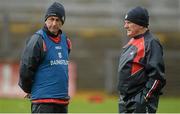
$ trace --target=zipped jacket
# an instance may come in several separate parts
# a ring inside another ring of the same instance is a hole
[[[158,95],[161,93],[161,89],[163,88],[166,83],[165,76],[164,78],[165,73],[165,69],[163,55],[163,49],[160,43],[148,30],[143,34],[142,34],[130,39],[130,41],[124,46],[122,51],[120,55],[118,71],[119,78],[118,89],[120,93],[124,98],[125,99],[127,99],[135,95],[140,92],[143,92],[145,98],[151,98],[153,94],[154,95]]]

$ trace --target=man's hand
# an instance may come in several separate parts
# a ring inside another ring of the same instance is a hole
[[[145,101],[148,102],[148,101],[147,97],[144,96]]]
[[[23,97],[26,98],[30,99],[31,95],[32,94],[28,93]]]

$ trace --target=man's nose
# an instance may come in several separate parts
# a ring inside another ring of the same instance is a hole
[[[127,28],[128,26],[128,24],[126,23],[124,23],[124,28]]]
[[[53,25],[56,25],[57,23],[57,21],[55,19],[53,22]]]

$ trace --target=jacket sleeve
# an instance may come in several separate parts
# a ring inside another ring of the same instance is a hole
[[[151,98],[152,95],[156,95],[157,93],[157,95],[161,93],[161,89],[163,88],[166,83],[166,81],[164,77],[165,73],[165,69],[163,57],[163,50],[161,44],[156,40],[152,40],[150,43],[148,50],[146,53],[147,55],[146,61],[147,59],[146,64],[146,68],[145,66],[146,73],[148,77],[148,80],[146,84],[146,87],[143,92],[144,92],[146,100],[147,99]]]
[[[20,69],[19,73],[20,75],[19,79],[19,83],[18,83],[20,87],[21,87],[23,91],[27,93],[31,93],[31,89],[33,81],[34,76],[37,69],[40,63],[41,62],[44,55],[43,50],[43,42],[42,38],[40,38],[41,36],[37,34],[34,34],[27,42],[22,54],[20,64]]]
[[[68,52],[70,54],[72,48],[72,44],[70,39],[67,37],[67,40]]]

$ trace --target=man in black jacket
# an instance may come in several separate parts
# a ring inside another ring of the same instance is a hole
[[[29,95],[32,103],[31,109],[32,113],[67,113],[68,111],[69,96],[68,93],[68,67],[69,55],[71,47],[71,44],[65,33],[62,32],[61,28],[65,21],[65,10],[62,4],[58,3],[59,2],[54,2],[48,9],[45,16],[45,23],[43,28],[38,31],[28,40],[23,52],[22,55],[20,67],[20,76],[19,85],[23,90],[25,92]]]
[[[159,98],[161,91],[164,86],[166,82],[165,77],[164,79],[165,70],[163,56],[163,51],[162,47],[160,43],[150,32],[148,28],[149,22],[149,16],[148,12],[145,8],[139,7],[135,7],[137,8],[132,9],[126,14],[124,27],[127,31],[127,36],[132,39],[130,39],[128,43],[124,46],[120,56],[119,62],[119,66],[118,70],[119,78],[118,89],[120,93],[119,106],[119,112],[122,113],[155,113],[157,110]]]

